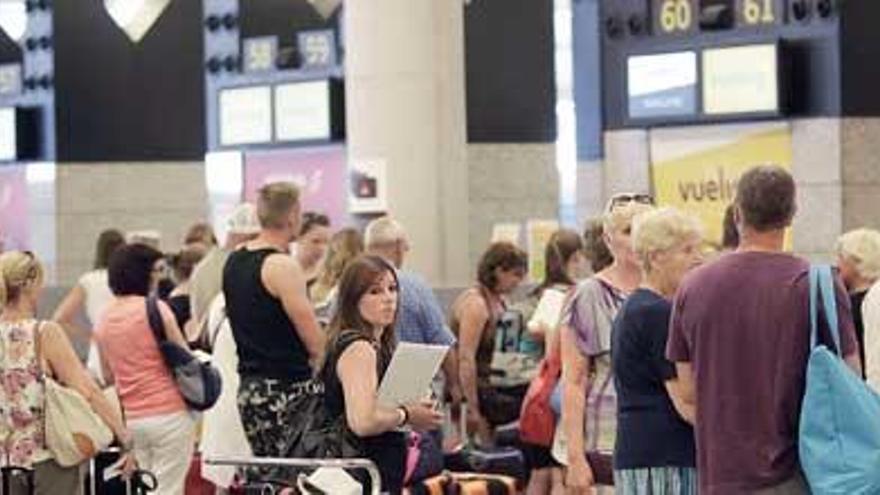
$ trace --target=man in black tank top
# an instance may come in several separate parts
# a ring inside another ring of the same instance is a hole
[[[281,457],[290,449],[289,440],[293,437],[288,430],[301,421],[298,405],[305,396],[321,392],[321,385],[313,380],[313,367],[319,360],[324,348],[324,338],[306,293],[305,277],[296,261],[287,252],[288,246],[298,231],[300,210],[298,189],[292,183],[272,183],[260,188],[257,209],[261,230],[257,238],[230,254],[223,271],[223,290],[226,301],[226,311],[237,348],[241,381],[238,393],[238,404],[246,436],[255,455]]]

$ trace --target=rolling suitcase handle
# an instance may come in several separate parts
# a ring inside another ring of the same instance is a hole
[[[20,475],[25,475],[26,477],[29,495],[35,493],[34,479],[32,470],[24,468],[12,466],[6,466],[1,468],[0,469],[0,478],[2,478],[2,486],[0,486],[0,494],[5,495],[11,494],[11,480],[13,476]]]
[[[309,459],[287,458],[255,457],[211,457],[204,460],[207,465],[231,466],[274,467],[278,466],[300,468],[311,468],[316,467],[348,469],[362,469],[368,472],[371,482],[371,489],[372,495],[379,495],[381,483],[380,473],[375,463],[368,459]]]

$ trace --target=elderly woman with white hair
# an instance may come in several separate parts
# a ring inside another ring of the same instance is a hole
[[[835,251],[840,277],[850,296],[852,311],[860,352],[860,356],[865,376],[867,360],[871,361],[871,356],[866,356],[866,335],[867,321],[863,319],[863,303],[869,290],[880,278],[880,232],[875,230],[862,228],[850,231],[840,236],[835,244]],[[880,332],[880,320],[873,324],[873,334]],[[880,359],[880,347],[873,356],[874,360]]]
[[[665,352],[672,309],[671,300],[685,274],[702,261],[700,227],[694,218],[672,208],[664,208],[639,215],[634,219],[632,237],[633,249],[641,264],[642,282],[621,307],[614,322],[611,336],[612,368],[617,394],[618,408],[616,442],[614,456],[616,494],[692,495],[697,492],[694,435],[692,427],[694,409],[683,401],[674,365],[666,359]]]

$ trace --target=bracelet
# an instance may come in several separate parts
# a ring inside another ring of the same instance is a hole
[[[402,412],[402,418],[397,427],[401,427],[406,425],[409,421],[409,413],[408,409],[404,406],[398,406],[398,411]]]

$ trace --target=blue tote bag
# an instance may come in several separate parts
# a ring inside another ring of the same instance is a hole
[[[834,494],[848,495],[880,493],[880,396],[868,387],[846,364],[840,355],[840,340],[834,282],[829,265],[811,266],[810,275],[810,355],[808,363],[805,394],[800,419],[799,444],[800,461],[812,492],[817,495]],[[836,350],[831,350],[823,345],[818,345],[818,299],[820,299]]]

